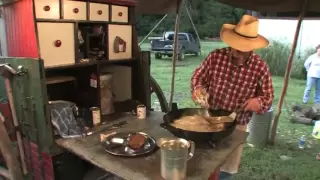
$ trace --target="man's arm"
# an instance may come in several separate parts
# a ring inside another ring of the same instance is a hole
[[[272,82],[272,78],[271,74],[267,65],[262,70],[263,73],[259,82],[260,84],[259,96],[256,98],[258,99],[260,103],[261,109],[259,112],[259,114],[263,114],[263,113],[268,111],[270,108],[272,104],[274,97],[274,91]]]
[[[210,53],[206,58],[201,64],[198,68],[195,69],[191,78],[191,92],[197,88],[201,87],[205,89],[209,86],[209,80],[208,80],[210,72],[209,73],[211,66],[212,68],[212,59],[214,55],[213,54],[215,53]]]
[[[305,61],[304,66],[307,71],[308,71],[310,67],[312,60],[311,56]]]

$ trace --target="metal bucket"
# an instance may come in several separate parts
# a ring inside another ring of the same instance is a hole
[[[265,114],[260,115],[256,113],[254,113],[248,125],[248,129],[249,135],[247,139],[247,141],[248,143],[253,145],[253,146],[262,148],[266,146],[268,142],[270,133],[270,128],[272,123],[273,117],[273,112],[274,112],[273,108],[270,108],[269,111],[264,113]]]
[[[312,134],[314,138],[319,139],[320,139],[320,121],[316,121],[313,129],[313,133]]]
[[[157,141],[157,145],[161,148],[161,175],[163,179],[168,180],[185,180],[186,178],[187,165],[187,161],[193,157],[195,146],[194,142],[179,138],[161,138]]]

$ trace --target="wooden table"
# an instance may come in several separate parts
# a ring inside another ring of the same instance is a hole
[[[127,158],[115,156],[106,153],[100,145],[100,134],[98,133],[87,137],[70,139],[59,139],[55,141],[60,146],[72,152],[82,158],[88,161],[94,165],[104,170],[114,174],[122,178],[130,180],[154,180],[161,179],[160,170],[160,152],[159,150],[147,156],[143,157]],[[188,165],[187,176],[188,180],[192,179],[203,180],[207,179],[211,176],[213,172],[221,166],[225,160],[240,144],[244,143],[248,133],[238,131],[234,131],[232,135],[224,140],[214,148],[207,145],[196,145],[195,153],[192,159],[188,161]],[[129,123],[122,128],[117,130],[117,132],[131,131],[135,132],[140,131],[147,133],[156,139],[163,137],[169,137],[173,136],[170,132],[160,127],[160,123],[163,123],[162,118],[164,114],[160,112],[151,112],[147,119],[141,120],[138,119],[134,116],[128,114],[117,118],[112,122],[126,121]]]

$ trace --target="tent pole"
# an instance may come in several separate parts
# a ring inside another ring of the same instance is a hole
[[[175,76],[175,71],[177,58],[178,58],[177,54],[178,46],[178,36],[179,28],[180,12],[180,8],[181,0],[176,0],[177,2],[176,14],[175,23],[174,45],[173,53],[172,68],[171,88],[170,91],[169,107],[169,111],[171,111],[172,107],[172,104],[174,92]]]
[[[186,0],[183,0],[184,5],[189,18],[194,30],[199,41],[200,42],[201,41],[197,30],[195,26],[191,15],[187,6]]]
[[[156,29],[167,16],[169,14],[167,14],[162,17],[162,18],[153,28],[139,43],[138,46],[142,46],[141,45],[146,39],[147,38],[149,37],[152,32]]]
[[[277,108],[277,113],[274,119],[272,127],[271,134],[269,142],[271,145],[275,144],[275,140],[277,131],[278,123],[281,112],[282,104],[283,106],[284,99],[287,89],[291,72],[292,65],[294,57],[298,39],[300,32],[302,21],[304,17],[306,10],[307,10],[308,0],[304,0],[304,2],[302,6],[301,5],[301,9],[299,17],[297,24],[296,30],[292,47],[290,55],[288,61],[286,69],[284,82],[281,94],[279,100]]]

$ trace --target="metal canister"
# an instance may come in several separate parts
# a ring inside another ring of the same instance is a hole
[[[137,118],[140,119],[145,119],[146,117],[146,106],[144,105],[138,105],[137,108]]]
[[[100,108],[96,107],[91,107],[90,110],[92,114],[92,121],[94,126],[98,125],[99,123],[100,125],[101,119]]]
[[[157,140],[157,145],[160,147],[161,151],[161,175],[163,179],[168,180],[184,180],[186,179],[187,169],[187,161],[192,158],[195,150],[195,146],[194,142],[179,138],[161,138]]]

